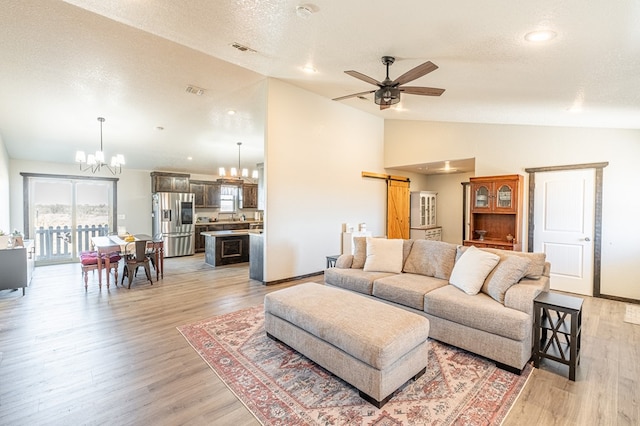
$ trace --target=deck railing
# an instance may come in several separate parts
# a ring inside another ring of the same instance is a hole
[[[75,256],[77,257],[80,252],[90,250],[91,248],[91,238],[95,236],[103,236],[108,235],[109,230],[108,225],[87,225],[83,226],[79,225],[75,230],[69,226],[60,227],[60,226],[44,228],[43,226],[36,229],[35,234],[36,261],[62,261],[67,259],[71,260]],[[75,253],[71,250],[75,245]]]

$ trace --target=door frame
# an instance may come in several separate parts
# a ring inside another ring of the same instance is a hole
[[[526,168],[525,171],[529,174],[528,215],[528,223],[527,250],[532,253],[534,245],[535,206],[535,174],[542,172],[562,171],[584,169],[595,169],[594,227],[593,232],[594,239],[593,244],[594,253],[593,264],[593,297],[607,298],[618,300],[623,300],[614,296],[609,296],[601,294],[601,273],[602,219],[603,181],[603,168],[609,165],[608,161],[599,163],[590,163],[570,165],[542,167],[534,168]]]

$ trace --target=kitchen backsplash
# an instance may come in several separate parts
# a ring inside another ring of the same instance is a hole
[[[210,209],[202,208],[200,209],[196,208],[196,222],[207,222],[207,217],[209,221],[222,220],[230,220],[232,217],[236,220],[241,219],[244,213],[246,220],[263,220],[263,214],[262,210],[252,209],[238,209],[233,215],[230,213],[220,213],[218,209]]]

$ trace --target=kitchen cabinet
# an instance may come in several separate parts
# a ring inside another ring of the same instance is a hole
[[[251,222],[238,222],[234,223],[208,224],[195,224],[195,252],[204,252],[206,249],[206,237],[201,233],[212,231],[240,230],[248,230],[251,226]]]
[[[190,192],[190,175],[188,174],[171,173],[161,172],[151,172],[152,193],[161,192],[173,192],[186,193]]]
[[[242,186],[242,193],[241,191],[242,196],[240,204],[240,208],[258,208],[258,185],[254,184],[244,183]]]
[[[501,176],[475,177],[470,179],[471,194],[470,219],[470,238],[462,243],[466,246],[486,247],[520,251],[522,247],[521,228],[523,177],[519,175],[505,175]]]
[[[25,290],[30,283],[35,264],[35,246],[33,240],[24,240],[24,247],[4,249],[0,249],[0,290],[22,288],[22,294],[25,295]]]
[[[190,183],[190,192],[194,192],[195,196],[194,203],[196,208],[220,208],[220,185],[219,183],[203,181],[196,181],[192,180]]]
[[[411,227],[434,227],[437,225],[436,218],[436,203],[437,193],[432,191],[420,191],[418,192],[411,192],[410,196],[411,210]]]
[[[210,265],[215,267],[225,265],[240,263],[249,262],[249,234],[233,234],[214,236],[210,234],[205,234],[205,262]]]

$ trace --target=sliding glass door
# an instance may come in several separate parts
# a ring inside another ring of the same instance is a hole
[[[115,180],[75,177],[63,177],[39,175],[25,177],[25,184],[28,188],[28,201],[27,212],[29,237],[35,240],[36,256],[36,264],[43,264],[73,262],[77,260],[80,252],[90,249],[92,236],[108,235],[115,227]]]

